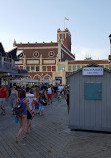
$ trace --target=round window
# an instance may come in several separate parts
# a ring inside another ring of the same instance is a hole
[[[54,52],[52,51],[50,51],[49,54],[50,57],[53,57],[54,56]]]
[[[36,57],[40,56],[39,55],[39,53],[38,52],[34,52],[33,56]]]

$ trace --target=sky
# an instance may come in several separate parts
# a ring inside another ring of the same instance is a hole
[[[57,29],[59,28],[64,31],[64,19],[65,17],[69,19],[69,21],[65,20],[65,25],[69,30],[71,34],[72,47],[72,53],[75,54],[75,60],[82,60],[88,57],[99,60],[104,59],[108,59],[108,55],[110,54],[110,46],[109,37],[108,37],[111,32],[111,0],[92,0],[94,1],[86,0],[54,0],[56,1],[50,0],[18,0],[20,1],[12,0],[0,0],[1,7],[0,12],[0,40],[4,47],[11,47],[15,38],[17,43],[25,43],[29,42],[32,43],[39,42],[37,43],[46,42],[51,42],[49,41],[57,42]]]

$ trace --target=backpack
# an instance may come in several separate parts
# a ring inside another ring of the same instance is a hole
[[[16,116],[18,117],[22,117],[23,115],[23,110],[22,105],[23,101],[21,102],[19,101],[21,100],[19,100],[16,107],[15,107],[14,111]]]
[[[48,105],[47,104],[46,98],[44,93],[40,93],[39,96],[39,101],[42,105],[46,106],[44,105]]]

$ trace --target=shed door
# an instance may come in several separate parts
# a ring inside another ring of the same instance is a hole
[[[102,83],[85,83],[84,87],[84,91],[85,99],[90,99],[97,100],[101,100],[102,98]]]

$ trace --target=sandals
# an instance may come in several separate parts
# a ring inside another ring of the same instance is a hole
[[[18,137],[16,137],[15,141],[18,145]]]

